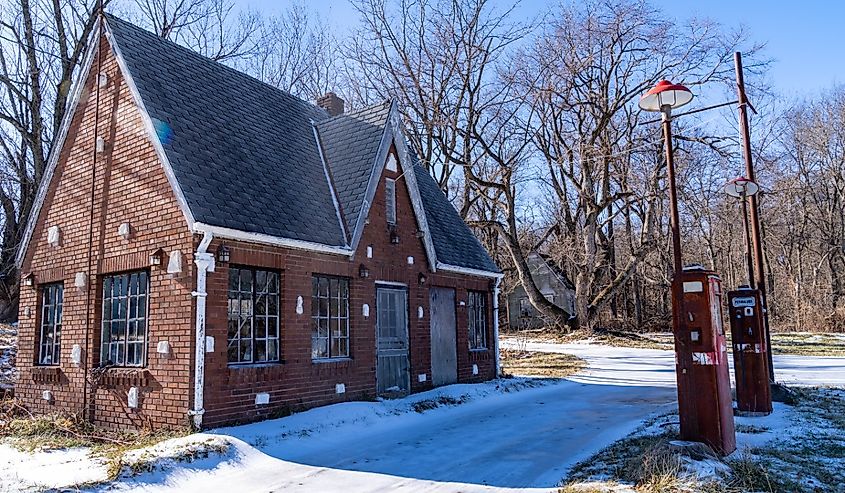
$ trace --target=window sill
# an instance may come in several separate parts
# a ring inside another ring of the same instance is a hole
[[[147,387],[149,379],[149,370],[145,367],[109,367],[103,371],[99,377],[99,386],[106,388],[139,387]]]
[[[34,383],[47,384],[58,384],[63,382],[63,373],[59,365],[37,365],[32,368],[31,378]]]
[[[469,352],[472,353],[485,353],[489,351],[489,348],[476,348],[474,349],[470,349]]]
[[[278,361],[269,362],[253,363],[228,363],[227,366],[230,369],[238,369],[257,368],[274,367],[283,365],[285,363],[283,359]]]
[[[324,358],[312,359],[312,364],[321,364],[342,363],[351,362],[353,358],[349,357],[338,357],[336,358]]]

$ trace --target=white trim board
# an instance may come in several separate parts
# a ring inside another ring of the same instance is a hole
[[[504,273],[498,273],[477,269],[469,268],[438,262],[438,268],[445,272],[450,272],[481,277],[485,277],[495,279],[500,279],[504,277]]]
[[[342,215],[339,201],[328,166],[325,159],[318,128],[312,119],[311,124],[316,144],[327,182],[341,230],[344,240],[344,241],[348,243],[349,237],[346,225]]]
[[[260,233],[249,232],[218,226],[209,225],[204,223],[195,222],[192,231],[194,233],[203,233],[210,232],[217,238],[224,238],[243,241],[297,249],[329,254],[340,255],[351,257],[355,253],[346,246],[335,246],[325,245],[313,242],[278,237]]]

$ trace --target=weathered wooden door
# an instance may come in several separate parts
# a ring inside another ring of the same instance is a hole
[[[384,287],[377,287],[377,391],[380,396],[391,397],[404,395],[408,393],[410,384],[408,350],[408,321],[407,292],[404,288]]]
[[[455,290],[450,288],[438,288],[434,287],[429,289],[430,309],[431,344],[431,361],[432,383],[436,386],[457,383],[457,353],[455,299]]]

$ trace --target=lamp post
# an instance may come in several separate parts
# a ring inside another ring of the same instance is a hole
[[[750,218],[754,258],[756,287],[760,290],[763,312],[763,321],[766,343],[771,348],[771,338],[768,314],[768,298],[765,280],[765,272],[758,199],[756,195],[751,195],[749,200],[750,204]],[[742,141],[743,156],[746,167],[746,177],[752,181],[756,181],[750,142],[750,128],[748,122],[747,108],[750,104],[745,91],[742,57],[740,52],[735,52],[734,56],[740,120],[739,118]],[[768,355],[769,377],[770,385],[775,385],[775,379],[772,355],[771,350]]]
[[[726,194],[735,198],[741,199],[744,228],[744,236],[745,240],[748,286],[754,289],[755,285],[754,263],[752,255],[752,239],[748,214],[748,199],[756,195],[759,190],[758,184],[750,179],[743,177],[737,177],[727,182],[723,188]]]
[[[679,108],[691,102],[694,96],[690,90],[683,85],[671,83],[667,80],[662,80],[639,100],[639,107],[646,111],[660,112],[664,136],[670,204],[670,222],[673,250],[673,263],[674,273],[672,281],[673,315],[673,331],[677,333],[680,323],[681,306],[673,306],[682,303],[682,295],[680,275],[683,269],[679,223],[679,215],[675,171],[673,155],[671,121],[672,110]]]
[[[755,272],[752,251],[752,236],[748,212],[748,202],[759,192],[759,186],[751,179],[744,177],[737,177],[727,182],[724,187],[726,194],[741,200],[744,231],[748,285],[727,293],[729,301],[728,306],[732,337],[732,349],[734,362],[736,386],[736,414],[743,416],[765,416],[772,412],[772,391],[769,380],[770,374],[770,364],[768,356],[772,353],[766,338],[765,317],[762,292],[759,288],[755,289]]]
[[[670,207],[670,216],[674,269],[671,286],[672,296],[672,322],[675,345],[680,429],[681,439],[706,443],[719,453],[727,455],[733,452],[736,447],[725,336],[722,326],[721,305],[721,282],[716,272],[697,267],[683,268],[676,177],[673,154],[671,123],[673,110],[689,103],[693,98],[692,92],[685,86],[662,80],[639,100],[639,107],[646,111],[660,112],[665,146]]]

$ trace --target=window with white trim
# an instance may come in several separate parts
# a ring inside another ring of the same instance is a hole
[[[279,296],[280,291],[279,274],[276,272],[245,267],[230,266],[229,271],[228,304],[228,361],[231,364],[279,362],[280,303]]]
[[[486,308],[487,300],[487,293],[479,291],[468,291],[468,301],[467,305],[469,338],[469,346],[470,350],[487,349],[487,312]]]
[[[149,276],[145,270],[103,277],[101,361],[112,365],[128,367],[132,366],[141,367],[146,365],[147,349],[147,319]]]
[[[312,359],[344,358],[349,356],[349,280],[345,278],[314,275],[312,281]]]
[[[38,365],[58,365],[60,361],[60,346],[62,319],[63,289],[63,283],[45,284],[41,288],[41,312],[38,360]]]
[[[392,225],[396,224],[396,184],[395,180],[387,178],[385,182],[385,214],[388,224]]]

